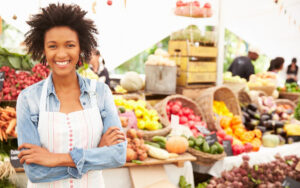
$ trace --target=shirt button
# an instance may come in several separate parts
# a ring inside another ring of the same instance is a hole
[[[70,143],[69,145],[71,148],[72,144],[72,143]]]
[[[72,142],[72,139],[69,139],[70,142]]]
[[[72,134],[68,135],[71,137],[72,137]]]

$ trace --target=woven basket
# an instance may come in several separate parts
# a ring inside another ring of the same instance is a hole
[[[190,147],[188,148],[188,152],[195,156],[197,158],[197,162],[199,162],[206,165],[212,165],[219,160],[223,159],[226,155],[225,152],[224,152],[220,154],[211,154],[207,153],[194,149]]]
[[[268,96],[272,96],[272,95],[276,88],[275,86],[249,86],[249,89],[252,90],[262,91],[268,95]]]
[[[292,92],[280,92],[279,94],[279,98],[286,99],[287,99],[295,103],[296,104],[298,103],[300,95],[300,93]]]
[[[182,106],[184,107],[188,107],[192,109],[194,111],[195,115],[200,115],[202,119],[202,121],[206,122],[205,119],[205,117],[203,115],[203,110],[197,104],[197,103],[190,99],[182,95],[172,95],[167,97],[155,105],[155,108],[161,116],[162,117],[161,122],[170,126],[170,122],[167,115],[166,108],[169,101],[178,100],[182,102]]]
[[[143,133],[143,138],[146,140],[151,140],[152,137],[157,135],[158,136],[165,136],[171,131],[171,127],[170,125],[163,122],[162,121],[163,118],[161,117],[159,113],[158,114],[159,120],[163,127],[162,129],[150,131],[146,130],[141,130]],[[125,94],[127,95],[122,95],[123,98],[127,100],[143,100],[143,97],[141,95],[135,94]],[[153,109],[155,109],[148,103],[146,103],[146,108],[150,110]]]
[[[239,91],[238,94],[238,99],[240,103],[246,105],[251,103],[252,101],[252,100],[248,92],[246,91],[244,90],[246,89],[243,89]]]
[[[241,116],[241,111],[238,100],[236,96],[232,91],[232,90],[225,86],[217,86],[219,87],[214,87],[204,90],[196,100],[197,104],[203,109],[205,119],[207,123],[209,130],[214,131],[216,131],[220,129],[220,127],[216,120],[214,118],[215,115],[213,111],[213,101],[215,100],[220,101],[224,101],[224,102],[229,110],[229,111],[235,115]]]
[[[296,107],[295,103],[294,103],[291,101],[287,99],[276,99],[275,101],[277,106],[278,105],[282,105],[280,104],[286,105],[290,105],[294,110]]]

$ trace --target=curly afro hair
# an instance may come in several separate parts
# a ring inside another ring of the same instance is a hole
[[[97,42],[95,36],[98,32],[92,20],[84,18],[87,12],[83,10],[77,5],[55,4],[50,4],[47,8],[42,8],[42,12],[33,16],[27,23],[32,27],[25,35],[25,42],[28,49],[28,53],[32,54],[32,58],[35,60],[41,60],[43,55],[44,47],[44,41],[45,33],[50,29],[54,27],[61,26],[66,26],[73,30],[77,33],[79,39],[80,49],[82,54],[82,58],[86,61],[89,61],[91,54],[93,49],[97,47]]]

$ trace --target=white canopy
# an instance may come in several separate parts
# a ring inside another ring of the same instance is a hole
[[[124,0],[113,0],[113,6],[108,6],[105,0],[99,1],[76,0],[64,1],[60,0],[59,2],[75,2],[89,12],[88,16],[94,20],[99,30],[99,37],[100,51],[106,61],[106,66],[111,70],[140,52],[146,49],[175,31],[185,27],[190,24],[195,24],[202,26],[208,23],[218,25],[218,0],[212,1],[215,17],[208,19],[198,19],[179,17],[173,14],[176,2],[176,0],[126,0],[127,4],[125,9]],[[300,0],[279,1],[283,6],[280,14],[280,5],[276,5],[273,0],[222,0],[222,6],[224,25],[227,28],[270,57],[283,56],[288,61],[295,56],[300,60],[300,10]],[[27,1],[13,0],[3,2],[0,7],[0,16],[25,32],[29,29],[24,20],[28,20],[30,14],[34,14],[38,12],[38,7],[44,7],[50,2],[58,2],[58,0],[33,0]],[[92,13],[92,3],[96,1],[96,14]],[[16,21],[11,19],[14,13],[18,18]],[[203,4],[209,0],[201,0],[199,4]],[[286,15],[283,13],[286,9]],[[296,26],[294,23],[296,19]]]

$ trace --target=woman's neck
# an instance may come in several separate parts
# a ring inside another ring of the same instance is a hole
[[[79,90],[79,86],[78,79],[76,73],[66,76],[62,77],[55,74],[52,75],[53,84],[55,89],[56,93],[63,92],[67,92],[73,89],[74,89],[78,88]]]

